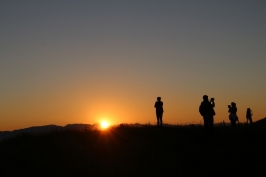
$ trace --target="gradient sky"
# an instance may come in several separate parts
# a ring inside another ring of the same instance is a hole
[[[164,103],[164,122],[172,124],[201,123],[202,118],[197,110],[204,94],[216,99],[216,110],[215,122],[229,121],[227,105],[233,101],[237,104],[240,121],[246,121],[245,112],[248,107],[252,109],[255,121],[265,117],[266,83],[266,0],[223,0],[219,1],[205,0],[136,0],[132,1],[118,0],[48,0],[44,1],[28,0],[21,1],[17,0],[8,1],[0,0],[0,131],[17,129],[26,127],[51,124],[64,125],[72,123],[95,123],[105,119],[113,124],[126,123],[156,123],[154,104],[157,96],[161,96]]]

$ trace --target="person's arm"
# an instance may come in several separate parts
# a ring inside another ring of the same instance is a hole
[[[202,117],[203,115],[203,104],[201,103],[199,107],[199,111],[201,115]]]

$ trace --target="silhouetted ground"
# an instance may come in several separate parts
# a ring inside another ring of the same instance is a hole
[[[62,131],[39,135],[22,135],[11,139],[5,140],[0,143],[0,177],[9,176],[207,176],[227,176],[231,175],[244,176],[265,176],[266,156],[266,143],[265,139],[266,131],[263,127],[249,126],[243,125],[233,129],[230,127],[216,127],[212,136],[204,134],[203,127],[192,126],[190,127],[165,127],[159,128],[151,126],[141,127],[123,127],[113,128],[107,131]]]
[[[264,118],[259,120],[253,123],[256,125],[259,126],[266,126],[266,117]]]

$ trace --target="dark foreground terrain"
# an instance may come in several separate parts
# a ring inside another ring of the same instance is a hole
[[[207,176],[227,176],[231,175],[244,176],[266,176],[266,130],[262,127],[242,125],[233,129],[230,127],[216,127],[212,136],[204,134],[203,127],[192,126],[166,127],[159,128],[151,126],[137,127],[124,126],[110,129],[106,131],[60,131],[37,135],[23,135],[8,139],[0,142],[0,176],[94,176]]]

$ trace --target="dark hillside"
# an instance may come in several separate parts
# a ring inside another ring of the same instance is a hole
[[[265,126],[266,126],[266,117],[264,118],[259,120],[253,123],[256,125]]]
[[[266,154],[266,142],[265,140],[266,130],[248,126],[241,126],[234,129],[230,127],[216,127],[213,136],[206,136],[203,131],[202,127],[163,127],[159,129],[151,126],[143,127],[130,127],[126,126],[111,129],[107,131],[61,131],[39,135],[22,135],[11,139],[5,140],[0,143],[0,157],[1,177],[6,176],[116,176],[204,176],[208,175],[217,176],[228,176],[232,174],[239,176],[260,176],[264,173]]]

